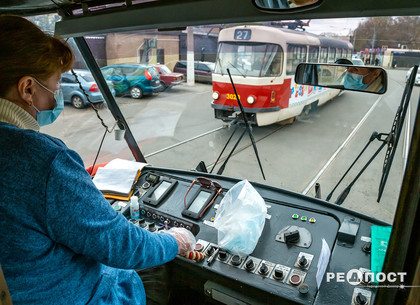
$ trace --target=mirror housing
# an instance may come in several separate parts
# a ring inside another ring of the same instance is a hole
[[[303,63],[298,65],[295,75],[295,80],[296,84],[315,86],[337,89],[372,93],[379,94],[384,94],[387,89],[387,75],[385,70],[377,67],[373,67],[337,64],[313,64]]]
[[[260,9],[268,11],[278,11],[291,9],[305,7],[310,6],[314,6],[314,4],[318,4],[315,6],[318,6],[321,2],[321,0],[253,0],[253,4]]]

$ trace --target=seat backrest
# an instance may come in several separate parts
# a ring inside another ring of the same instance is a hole
[[[0,264],[0,305],[12,305],[12,303],[10,295],[6,282],[3,272]]]

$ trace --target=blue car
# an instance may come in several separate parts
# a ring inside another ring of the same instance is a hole
[[[85,107],[89,104],[87,98],[83,92],[80,88],[79,84],[74,76],[71,72],[64,72],[61,77],[61,86],[63,93],[65,103],[70,103],[76,108],[80,109]],[[94,104],[103,103],[104,99],[90,71],[81,69],[75,69],[74,71],[83,88],[89,97],[90,101]],[[115,97],[115,90],[113,89],[113,85],[111,81],[107,81],[108,85],[112,93]]]
[[[140,64],[119,64],[117,65],[112,65],[101,68],[104,78],[113,82],[114,88],[116,92],[117,96],[130,96],[137,99],[142,98],[143,96],[161,91],[160,77],[158,71],[153,66]]]

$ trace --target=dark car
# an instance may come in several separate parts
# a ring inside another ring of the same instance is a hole
[[[160,82],[162,86],[162,91],[166,89],[179,84],[182,83],[184,77],[182,73],[173,73],[166,65],[162,65],[158,64],[154,66],[160,75]]]
[[[80,87],[74,75],[70,72],[66,72],[61,75],[61,86],[65,103],[71,103],[74,107],[79,109],[87,106],[88,102],[87,98]],[[77,76],[78,81],[79,81],[87,95],[89,96],[89,100],[94,104],[103,103],[104,99],[92,75],[89,70],[75,69],[74,71]],[[107,81],[108,85],[112,93],[115,97],[115,90],[113,89],[113,85],[111,81]]]
[[[215,63],[209,62],[194,61],[195,80],[198,82],[204,82],[211,83],[212,81],[212,74],[214,70],[215,66]],[[173,70],[175,72],[182,73],[186,76],[187,70],[187,61],[178,61],[175,66]]]
[[[101,68],[104,78],[113,82],[117,96],[123,96],[127,95],[137,99],[142,98],[143,96],[161,91],[160,76],[156,69],[152,65],[134,64],[119,64],[115,65],[112,65]]]

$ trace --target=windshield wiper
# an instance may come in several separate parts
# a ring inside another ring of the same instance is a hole
[[[387,144],[387,149],[383,166],[377,201],[379,203],[389,174],[390,169],[395,153],[403,126],[404,121],[417,72],[418,66],[414,66],[413,70],[404,90],[401,102],[397,110],[391,129],[390,133],[381,133],[373,132],[368,142],[333,189],[326,199],[328,201],[330,200],[333,193],[353,166],[371,143],[376,139],[382,143],[365,165],[352,181],[343,191],[339,196],[335,203],[340,205],[344,202],[352,187],[357,180],[373,160]]]
[[[235,66],[230,62],[228,63],[240,73],[242,77],[246,78],[246,75],[245,75]]]

